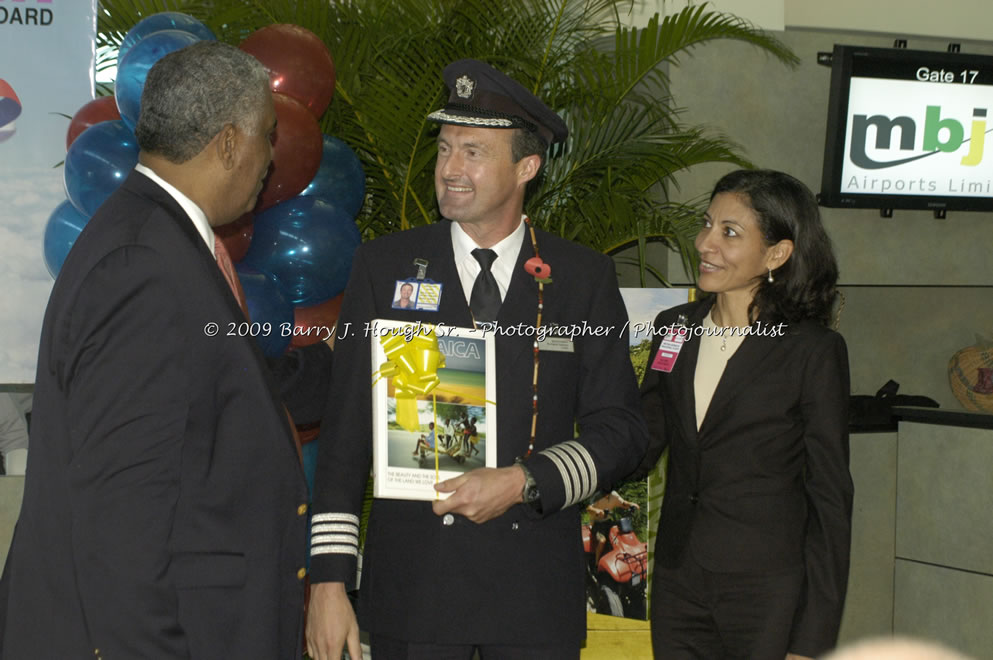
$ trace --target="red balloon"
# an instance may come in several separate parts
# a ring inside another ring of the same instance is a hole
[[[233,263],[239,263],[249,249],[254,229],[254,216],[250,211],[230,223],[214,228],[214,232],[224,245]]]
[[[300,26],[289,24],[273,24],[257,30],[243,41],[239,48],[257,57],[269,73],[272,91],[288,95],[302,103],[318,120],[327,108],[332,98],[335,84],[335,69],[332,57],[326,46],[316,34]]]
[[[75,113],[70,122],[66,138],[66,146],[67,152],[69,147],[80,133],[94,124],[104,121],[121,119],[114,96],[104,96],[95,99],[85,104]]]
[[[302,104],[283,94],[273,94],[277,120],[277,125],[274,137],[273,158],[270,170],[256,207],[256,211],[263,210],[297,195],[310,183],[319,168],[323,149],[323,137],[317,121]]]
[[[316,305],[294,308],[294,335],[291,339],[290,348],[297,348],[309,345],[325,339],[336,321],[339,315],[343,294],[339,295],[324,302]]]

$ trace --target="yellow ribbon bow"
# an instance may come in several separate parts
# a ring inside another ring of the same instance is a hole
[[[394,388],[394,396],[397,402],[396,423],[408,431],[415,432],[420,428],[416,403],[417,397],[431,393],[440,382],[437,370],[445,366],[445,358],[439,348],[437,336],[432,327],[421,328],[408,339],[404,332],[390,333],[380,338],[387,359],[378,370],[378,377],[390,378]]]

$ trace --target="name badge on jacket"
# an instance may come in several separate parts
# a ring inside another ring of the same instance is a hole
[[[674,367],[677,358],[686,339],[686,331],[682,328],[671,328],[661,343],[658,351],[651,365],[652,370],[663,371],[661,372],[670,373]]]
[[[547,336],[543,339],[538,341],[538,346],[540,351],[562,352],[574,353],[574,343],[570,338],[566,337]]]

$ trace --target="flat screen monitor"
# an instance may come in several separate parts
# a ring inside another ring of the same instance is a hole
[[[993,56],[835,45],[833,52],[830,97],[820,203],[829,207],[993,211],[993,107]]]

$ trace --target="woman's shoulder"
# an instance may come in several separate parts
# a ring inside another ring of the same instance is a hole
[[[813,320],[805,320],[784,325],[783,336],[805,345],[811,350],[822,348],[834,347],[847,351],[847,346],[843,336],[835,330]]]
[[[782,324],[784,335],[788,335],[813,338],[841,337],[840,333],[818,321],[809,319]]]

